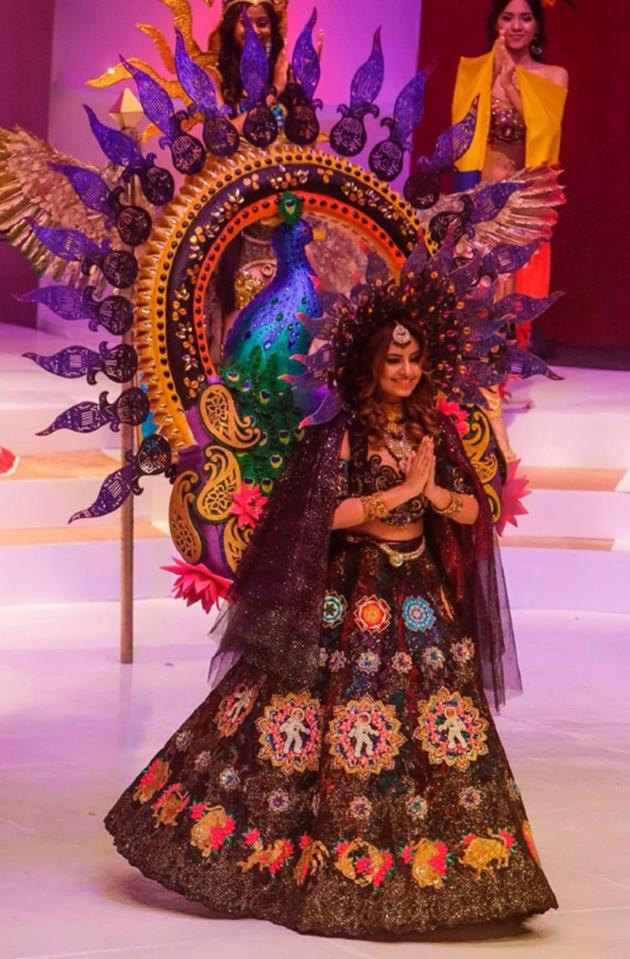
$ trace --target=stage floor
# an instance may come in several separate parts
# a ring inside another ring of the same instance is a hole
[[[500,730],[528,809],[545,868],[562,907],[524,925],[449,932],[423,941],[395,944],[305,937],[263,921],[213,919],[205,910],[145,879],[117,855],[100,821],[108,808],[163,742],[207,694],[205,680],[210,652],[208,621],[199,608],[188,609],[170,600],[147,600],[136,604],[137,661],[133,667],[117,666],[118,605],[114,603],[4,608],[0,613],[2,756],[0,788],[3,877],[0,888],[0,925],[3,931],[2,959],[57,959],[86,956],[107,959],[295,959],[358,959],[485,956],[508,957],[518,953],[537,959],[623,959],[630,955],[630,877],[628,803],[630,792],[630,712],[628,708],[630,616],[609,614],[517,611],[515,616],[526,691],[509,705],[500,719]]]

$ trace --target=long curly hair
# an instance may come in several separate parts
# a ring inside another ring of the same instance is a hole
[[[537,32],[534,43],[530,45],[530,52],[533,60],[542,61],[542,52],[547,41],[545,14],[542,0],[526,0],[537,25]],[[497,23],[499,18],[511,0],[492,0],[491,6],[487,21],[487,32],[490,49],[494,44],[498,36]]]
[[[222,82],[222,91],[225,102],[237,113],[239,102],[244,95],[244,91],[240,75],[240,66],[242,50],[235,38],[235,29],[243,12],[251,5],[247,2],[233,4],[227,9],[219,28],[219,47],[218,66]],[[284,40],[281,30],[280,18],[271,3],[262,4],[269,17],[271,25],[271,47],[269,59],[269,83],[272,83],[278,58],[284,46]]]
[[[431,435],[437,433],[437,416],[435,406],[435,390],[427,364],[427,343],[423,329],[417,322],[410,320],[402,309],[388,312],[387,320],[376,328],[358,353],[355,382],[357,391],[354,404],[358,420],[372,444],[377,447],[383,445],[387,422],[386,413],[378,395],[378,385],[385,359],[392,341],[394,329],[397,324],[404,326],[418,343],[421,353],[422,376],[413,393],[403,401],[403,411],[406,425],[411,438],[418,441],[426,434]]]

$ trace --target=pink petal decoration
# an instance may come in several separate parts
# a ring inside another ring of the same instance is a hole
[[[523,499],[532,492],[529,486],[529,481],[527,477],[517,475],[521,460],[516,460],[508,463],[507,477],[501,494],[501,515],[496,527],[498,535],[502,535],[508,522],[517,528],[518,524],[516,518],[520,515],[525,515],[529,513],[522,503]]]
[[[172,592],[176,597],[185,599],[188,606],[200,601],[205,612],[209,613],[214,605],[219,605],[219,600],[228,596],[233,580],[213,574],[204,564],[192,565],[174,557],[174,565],[161,567],[163,569],[176,575],[176,579],[172,587]]]
[[[265,506],[268,498],[262,495],[258,484],[247,485],[243,484],[238,492],[234,493],[232,498],[233,502],[230,512],[236,515],[239,527],[248,526],[255,528],[259,520]]]

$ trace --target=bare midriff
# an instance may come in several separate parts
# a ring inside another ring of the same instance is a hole
[[[386,542],[407,542],[418,538],[423,535],[423,523],[419,522],[410,524],[403,527],[395,527],[376,520],[362,524],[343,531],[348,533],[367,536]]]

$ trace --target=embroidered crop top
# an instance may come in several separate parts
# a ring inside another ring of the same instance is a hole
[[[345,465],[341,462],[337,488],[338,502],[349,497],[365,497],[377,492],[383,492],[403,483],[404,476],[398,469],[383,463],[379,454],[368,456],[368,436],[355,424],[351,424],[348,431],[350,446],[350,458]],[[418,496],[404,503],[392,510],[387,517],[382,520],[386,525],[401,527],[420,522],[428,506],[428,502],[424,496]]]
[[[337,505],[347,498],[368,496],[378,491],[383,492],[400,484],[404,478],[403,473],[391,466],[383,463],[378,453],[368,457],[368,442],[366,434],[356,423],[349,424],[348,431],[350,450],[350,458],[346,461],[341,459],[337,480]],[[439,485],[466,495],[474,495],[475,492],[471,483],[456,466],[442,457],[442,436],[439,432],[434,438],[437,463],[436,476]],[[421,495],[396,507],[382,522],[389,526],[402,527],[419,522],[429,507],[427,498]]]
[[[493,97],[491,103],[491,114],[488,140],[492,142],[515,143],[525,140],[527,130],[524,119],[517,109],[510,103]]]

